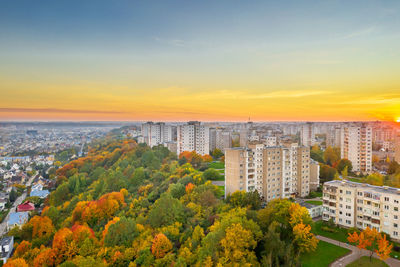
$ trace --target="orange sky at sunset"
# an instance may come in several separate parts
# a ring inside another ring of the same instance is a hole
[[[43,8],[28,0],[0,7],[0,36],[4,38],[0,42],[0,121],[21,120],[129,120],[182,121],[192,120],[213,121],[246,121],[249,117],[254,121],[315,121],[398,120],[400,116],[400,25],[399,17],[400,1],[358,3],[335,1],[323,1],[314,4],[259,1],[249,4],[238,2],[233,6],[230,1],[216,1],[182,4],[174,1],[168,4],[160,2],[151,5],[134,1],[122,1],[118,6],[106,1],[96,1],[96,5],[54,1]]]

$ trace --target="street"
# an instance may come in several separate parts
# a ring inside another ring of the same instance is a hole
[[[25,199],[27,195],[26,189],[22,195],[17,198],[10,209],[9,213],[7,215],[4,219],[2,223],[0,225],[0,236],[2,236],[6,233],[6,229],[8,218],[9,220],[9,215],[11,212],[15,212],[18,205],[20,205]],[[31,185],[35,176],[32,176],[27,183],[26,186],[27,187]]]

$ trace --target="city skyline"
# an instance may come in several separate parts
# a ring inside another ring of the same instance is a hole
[[[29,1],[0,3],[0,121],[24,120],[47,121],[90,121],[186,121],[190,120],[215,121],[261,121],[368,121],[380,120],[398,121],[400,117],[400,75],[400,22],[399,17],[400,3],[396,1],[333,1],[318,3],[278,3],[259,1],[244,4],[238,1],[209,1],[194,3],[178,1],[159,1],[150,3],[129,1],[110,2],[106,1],[49,1],[41,6]]]

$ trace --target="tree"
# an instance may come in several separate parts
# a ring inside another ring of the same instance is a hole
[[[241,224],[236,223],[226,229],[225,237],[221,241],[221,246],[223,247],[223,251],[222,258],[220,258],[220,263],[224,265],[229,265],[250,266],[257,262],[257,259],[254,251],[253,251],[257,244],[257,243],[252,234],[251,231],[244,229]]]
[[[6,262],[7,263],[2,266],[4,267],[28,267],[28,265],[24,259],[20,258],[16,258],[14,259],[10,259]]]
[[[218,159],[222,157],[223,155],[224,157],[224,154],[220,149],[216,148],[212,151],[211,156],[212,154],[213,158],[217,160]]]
[[[388,169],[388,174],[395,174],[399,172],[400,172],[400,164],[399,164],[395,161],[394,160],[390,162]]]
[[[155,258],[160,259],[158,258],[163,258],[172,248],[172,244],[170,241],[164,234],[160,233],[156,235],[153,241],[151,248],[152,254],[153,254]]]
[[[221,176],[219,172],[216,170],[212,168],[210,168],[206,170],[203,174],[204,179],[209,180],[219,180]]]
[[[379,186],[383,186],[383,178],[384,178],[381,174],[377,173],[373,173],[362,179],[363,183],[367,183],[373,185]]]
[[[155,203],[149,213],[148,220],[151,226],[155,228],[168,225],[173,223],[177,221],[182,223],[184,219],[184,210],[182,204],[178,199],[174,198],[168,193],[164,193]]]
[[[185,187],[184,185],[180,183],[175,183],[177,184],[171,184],[169,187],[169,191],[172,197],[179,199],[181,197],[185,194]]]
[[[378,233],[375,228],[372,229],[368,227],[359,234],[357,232],[349,233],[348,240],[350,243],[354,243],[360,249],[366,249],[370,250],[370,261],[372,261],[372,257],[374,250],[383,261],[390,255],[393,245],[389,244],[389,243],[386,239],[386,235]]]
[[[337,148],[333,148],[330,146],[328,146],[324,152],[323,156],[324,158],[325,163],[331,166],[335,163],[340,159],[340,155]]]
[[[337,170],[329,165],[321,164],[320,171],[320,178],[322,183],[333,180],[334,179],[336,174],[337,174]]]
[[[347,167],[347,171],[350,172],[352,171],[352,164],[350,160],[346,159],[340,159],[340,160],[337,165],[336,168],[337,169],[339,173],[343,173],[342,172],[345,168],[346,167]]]
[[[120,246],[124,246],[128,247],[132,245],[133,240],[139,235],[139,233],[136,226],[136,222],[132,219],[128,219],[122,216],[119,221],[109,226],[107,233],[105,236],[104,243],[107,247]]]
[[[310,225],[306,225],[302,223],[299,223],[293,227],[294,241],[294,242],[298,248],[299,253],[309,252],[313,251],[317,248],[318,240],[311,232],[311,227]]]
[[[17,198],[18,196],[18,192],[17,194],[16,190],[12,189],[10,192],[9,197],[10,202],[14,202]]]

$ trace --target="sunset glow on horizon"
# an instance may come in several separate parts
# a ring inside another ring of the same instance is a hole
[[[27,1],[0,2],[0,121],[15,120],[70,120],[127,121],[131,120],[178,121],[196,120],[209,121],[258,121],[340,121],[375,120],[400,121],[400,1],[322,1],[318,3],[296,3],[288,4],[260,1],[201,1],[194,3],[183,1],[157,1],[153,2],[125,1],[46,1],[45,6]]]

